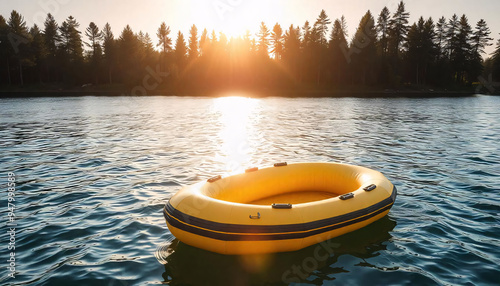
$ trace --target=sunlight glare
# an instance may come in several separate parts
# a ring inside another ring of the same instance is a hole
[[[213,111],[219,114],[219,120],[221,128],[218,134],[221,144],[220,149],[216,156],[216,160],[225,165],[225,171],[230,175],[243,172],[249,166],[252,156],[253,150],[251,142],[251,138],[252,130],[255,130],[255,125],[257,125],[259,100],[257,99],[234,96],[229,97],[223,97],[214,99],[213,107]]]
[[[219,38],[219,32],[225,33],[229,41],[231,37],[236,38],[244,36],[248,29],[254,37],[258,31],[261,21],[265,21],[271,31],[276,18],[284,16],[283,8],[283,3],[271,1],[251,0],[253,1],[229,0],[218,0],[216,1],[195,1],[197,6],[204,7],[193,12],[193,19],[199,19],[196,26],[208,28],[209,34],[213,28]]]

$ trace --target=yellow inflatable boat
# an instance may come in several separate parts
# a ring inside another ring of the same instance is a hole
[[[186,244],[221,254],[249,254],[294,251],[355,230],[365,226],[385,216],[389,211],[395,200],[397,191],[394,185],[381,173],[364,167],[334,163],[299,163],[295,164],[277,163],[272,167],[260,169],[256,168],[247,169],[245,173],[226,177],[217,176],[196,184],[183,188],[170,199],[163,211],[168,227],[173,235]]]

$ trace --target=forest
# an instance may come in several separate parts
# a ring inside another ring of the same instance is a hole
[[[153,94],[158,91],[202,93],[227,89],[258,90],[308,90],[391,89],[412,88],[420,90],[442,89],[459,90],[472,89],[480,77],[500,81],[500,39],[492,56],[485,55],[485,48],[493,44],[492,33],[483,19],[471,25],[466,15],[436,19],[420,17],[417,22],[409,24],[410,14],[402,0],[394,12],[385,7],[376,15],[368,11],[361,19],[353,35],[348,35],[345,17],[333,20],[322,10],[314,22],[307,21],[301,26],[282,27],[277,23],[271,27],[262,22],[256,34],[247,31],[244,35],[229,38],[222,32],[202,30],[193,25],[186,36],[181,31],[174,35],[165,21],[159,25],[156,35],[134,31],[128,24],[119,35],[114,35],[109,22],[101,27],[92,22],[81,32],[78,20],[70,16],[60,24],[49,13],[42,27],[35,25],[28,27],[22,15],[13,10],[8,17],[0,16],[0,89],[18,88],[33,86],[42,89],[67,89],[84,87],[122,89],[134,95]]]

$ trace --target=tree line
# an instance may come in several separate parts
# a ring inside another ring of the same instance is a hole
[[[409,85],[421,87],[460,88],[470,87],[483,73],[493,74],[493,79],[500,79],[500,40],[492,57],[484,60],[485,49],[493,40],[486,22],[481,18],[473,28],[465,15],[440,18],[436,21],[420,17],[416,23],[409,24],[409,14],[402,0],[394,12],[385,7],[376,17],[369,11],[362,17],[354,34],[349,38],[345,17],[331,21],[323,9],[314,22],[307,21],[301,26],[282,27],[277,23],[271,28],[262,22],[255,36],[248,31],[242,36],[229,38],[222,32],[200,30],[193,24],[186,38],[180,30],[175,37],[166,23],[162,22],[153,38],[148,33],[134,32],[128,24],[118,36],[114,35],[108,22],[100,29],[93,21],[86,27],[83,35],[76,19],[70,16],[59,25],[50,13],[41,28],[35,24],[28,28],[22,15],[13,10],[8,19],[0,15],[0,85],[6,86],[39,85],[73,87],[85,84],[125,86],[130,89],[137,85],[144,88],[134,90],[140,94],[156,90],[183,91],[207,91],[229,88],[252,89],[294,89],[298,88],[315,89],[362,87],[398,88]]]

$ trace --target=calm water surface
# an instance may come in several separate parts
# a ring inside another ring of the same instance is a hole
[[[306,285],[354,284],[369,285],[451,285],[500,285],[500,97],[477,96],[468,98],[404,99],[360,99],[356,98],[326,99],[247,98],[111,97],[25,98],[0,100],[0,178],[2,187],[0,204],[1,234],[0,284],[79,285],[138,285],[166,283],[172,285],[277,285],[300,282]],[[191,184],[217,174],[234,174],[250,166],[268,166],[277,161],[298,162],[311,161],[341,162],[366,166],[383,172],[398,188],[399,195],[389,215],[364,229],[297,252],[256,256],[225,256],[190,247],[175,239],[167,229],[162,213],[163,204],[184,185]],[[8,278],[7,172],[14,172],[17,180],[15,211],[17,225],[15,238],[16,278]],[[330,256],[317,256],[318,248],[334,250]]]

